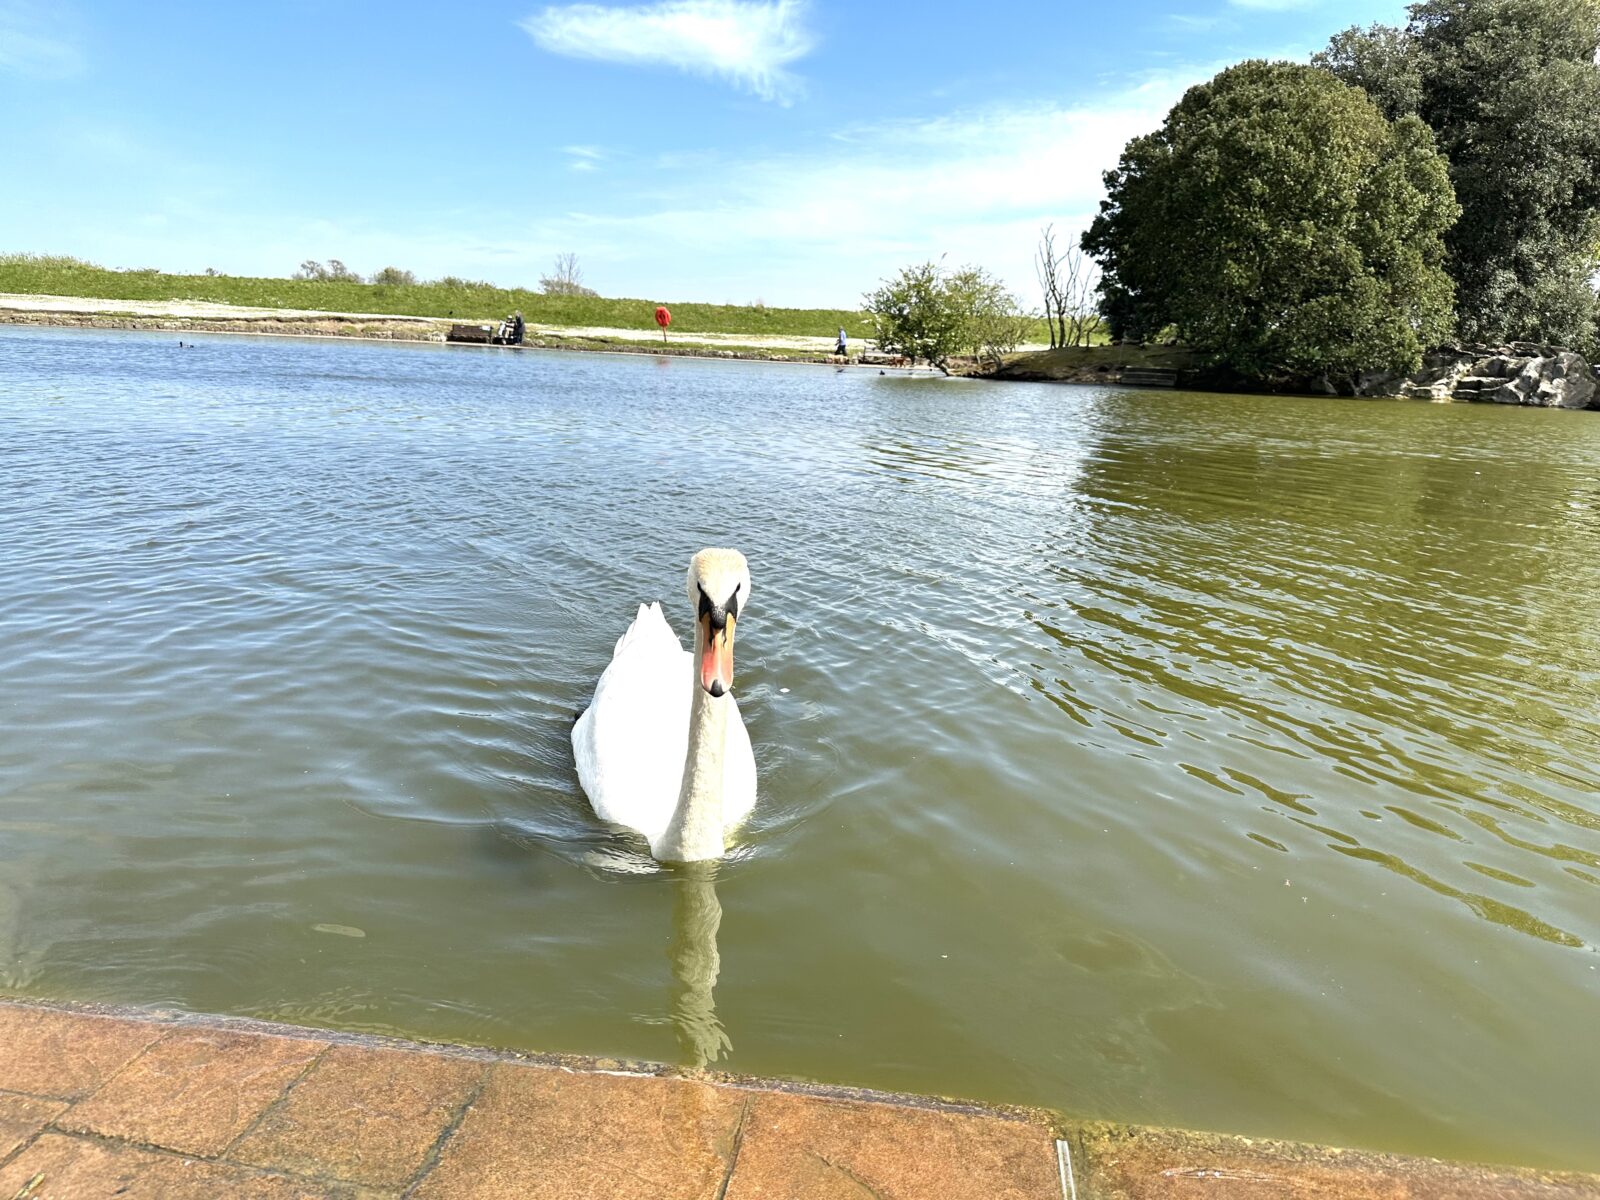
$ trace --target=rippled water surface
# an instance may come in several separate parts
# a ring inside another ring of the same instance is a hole
[[[0,345],[0,991],[162,1005],[499,1045],[692,1062],[719,1053],[728,1069],[1060,1107],[1072,1113],[1600,1169],[1600,415],[1469,407],[997,385],[772,365],[287,341],[6,329]],[[724,542],[747,551],[756,585],[739,629],[737,684],[761,768],[757,814],[716,874],[659,871],[628,836],[593,819],[576,784],[567,734],[637,603],[659,597],[684,633],[683,565],[698,546]]]

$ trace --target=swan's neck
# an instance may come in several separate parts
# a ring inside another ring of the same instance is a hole
[[[731,692],[714,698],[700,685],[697,668],[691,679],[692,693],[687,752],[677,806],[655,857],[671,862],[691,862],[723,857],[724,847],[723,807],[727,732],[733,701]],[[697,646],[694,662],[698,663],[701,648]]]

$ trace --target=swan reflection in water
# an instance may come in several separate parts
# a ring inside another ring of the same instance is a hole
[[[732,1052],[732,1043],[715,1010],[714,990],[720,966],[717,938],[722,912],[715,886],[717,863],[713,861],[680,864],[672,868],[674,896],[672,934],[668,950],[672,973],[671,1020],[687,1066],[703,1067]]]

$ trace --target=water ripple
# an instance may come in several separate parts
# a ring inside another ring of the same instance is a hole
[[[7,664],[0,766],[0,988],[34,994],[175,1004],[371,1030],[650,1058],[727,1053],[732,1067],[1325,1140],[1594,1168],[1595,966],[1600,939],[1600,625],[1600,422],[1577,414],[976,384],[759,365],[214,338],[182,354],[160,336],[0,329],[0,650]],[[739,688],[762,779],[758,810],[711,879],[658,867],[635,836],[596,821],[575,784],[567,736],[636,604],[659,597],[683,633],[682,565],[697,546],[732,542],[750,555],[756,587],[739,640]]]

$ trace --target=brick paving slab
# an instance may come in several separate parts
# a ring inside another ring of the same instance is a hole
[[[412,1194],[418,1200],[472,1197],[476,1200],[594,1200],[672,1198],[676,1200],[717,1200],[727,1176],[729,1158],[746,1097],[734,1091],[695,1081],[570,1072],[555,1068],[503,1064],[492,1068],[489,1083],[444,1149],[437,1165]]]
[[[163,1033],[159,1027],[144,1022],[31,1007],[0,1005],[0,1044],[6,1052],[0,1056],[0,1089],[54,1098],[75,1099],[92,1091]]]
[[[76,1105],[57,1122],[66,1131],[95,1133],[201,1155],[217,1155],[246,1130],[324,1048],[322,1042],[205,1030],[175,1030],[148,1048],[90,1098]]]
[[[1600,1177],[1457,1164],[1440,1161],[1242,1137],[1109,1125],[1088,1125],[1081,1132],[1079,1195],[1086,1200],[1339,1200],[1600,1200]]]
[[[247,1169],[183,1159],[119,1144],[48,1133],[0,1170],[0,1198],[30,1200],[336,1200],[346,1200],[349,1194]]]
[[[411,1180],[426,1163],[429,1153],[482,1082],[488,1068],[484,1064],[433,1054],[334,1045],[228,1154],[230,1160],[395,1189]]]
[[[0,1095],[0,1162],[29,1140],[66,1107],[65,1102],[12,1095]]]
[[[1030,1200],[1061,1195],[1055,1142],[1049,1131],[1032,1123],[955,1112],[778,1095],[753,1096],[726,1200],[861,1200],[872,1197],[937,1197],[941,1200]]]
[[[1326,1200],[1600,1200],[1600,1177],[1489,1167],[1226,1136],[1065,1121],[1055,1115],[665,1068],[439,1046],[219,1017],[24,1004],[0,999],[0,1200],[575,1200],[677,1200]]]

